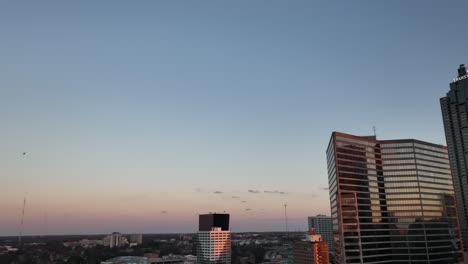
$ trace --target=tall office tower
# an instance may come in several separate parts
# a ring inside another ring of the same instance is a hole
[[[462,237],[466,250],[468,246],[468,75],[467,68],[462,63],[458,70],[458,76],[450,85],[450,90],[445,97],[440,99],[446,138],[453,179],[455,194],[459,217],[459,220],[462,232]]]
[[[327,151],[327,158],[329,177],[329,189],[335,244],[335,263],[463,263],[463,249],[458,221],[452,180],[446,147],[412,139],[392,140],[378,140],[374,137],[363,137],[333,132]]]
[[[229,229],[229,214],[213,214],[199,215],[199,231],[197,235],[197,264],[209,264],[213,263],[220,264],[231,264],[231,233]]]
[[[328,249],[331,255],[331,259],[333,259],[333,255],[334,249],[333,245],[334,243],[333,236],[332,219],[330,216],[320,215],[321,214],[314,216],[309,216],[308,219],[308,224],[309,230],[310,230],[314,229],[316,232],[322,236],[322,240],[328,242]]]
[[[295,264],[329,264],[329,256],[328,243],[322,240],[322,236],[316,233],[315,229],[311,229],[308,233],[304,241],[296,242],[293,245],[293,255]]]

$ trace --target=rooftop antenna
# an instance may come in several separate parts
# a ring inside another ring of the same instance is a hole
[[[288,240],[289,238],[288,223],[287,208],[287,202],[284,203],[285,215],[285,230],[287,234]]]
[[[374,137],[377,138],[376,132],[376,128],[374,125],[373,127]]]

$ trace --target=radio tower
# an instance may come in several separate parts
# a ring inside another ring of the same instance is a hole
[[[25,195],[23,202],[22,215],[20,224],[19,237],[18,236],[19,244],[19,248],[22,248],[22,237],[24,221],[24,217],[26,204],[26,197]]]
[[[285,229],[287,236],[287,237],[289,241],[289,236],[288,223],[287,208],[287,202],[284,203],[285,217]]]
[[[23,248],[22,247],[22,238],[24,222],[25,209],[26,205],[26,199],[27,193],[26,193],[23,200],[22,214],[20,224],[19,237],[18,235],[19,249]],[[23,161],[26,157],[26,152],[24,152],[22,153]]]

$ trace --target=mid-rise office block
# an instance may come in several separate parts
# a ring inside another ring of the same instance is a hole
[[[331,216],[327,216],[318,214],[320,215],[313,216],[309,216],[308,219],[308,224],[309,230],[310,230],[314,229],[316,232],[322,236],[322,240],[327,242],[328,244],[328,249],[331,255],[333,255],[334,250],[333,243],[334,245],[333,238],[333,233],[332,220]]]
[[[363,137],[333,132],[327,151],[327,158],[329,177],[329,188],[333,227],[335,236],[335,263],[463,263],[463,254],[452,180],[446,147],[413,139],[391,140],[378,140],[374,137]]]
[[[293,256],[295,264],[329,264],[329,256],[328,243],[322,240],[322,236],[312,229],[313,230],[309,231],[304,241],[297,242],[293,244]]]
[[[450,85],[450,90],[445,97],[440,99],[446,138],[453,179],[456,200],[460,224],[462,231],[462,236],[466,251],[468,242],[468,72],[466,67],[462,64],[458,70],[458,76]]]

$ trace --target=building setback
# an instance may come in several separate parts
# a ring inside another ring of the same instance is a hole
[[[462,63],[458,70],[458,76],[450,85],[450,90],[445,97],[440,99],[444,126],[451,168],[460,224],[462,231],[462,238],[464,242],[466,251],[468,240],[468,151],[468,75],[467,68]]]
[[[327,152],[327,158],[329,177],[329,188],[333,227],[335,234],[335,263],[463,263],[463,247],[461,241],[451,174],[446,147],[412,139],[392,140],[378,140],[374,137],[363,137],[334,132],[331,137]]]

